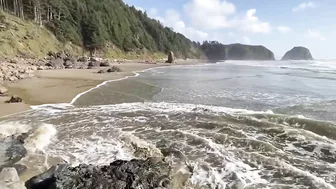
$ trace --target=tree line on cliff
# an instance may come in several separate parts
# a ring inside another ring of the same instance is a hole
[[[238,44],[224,45],[216,41],[206,41],[201,44],[190,40],[183,35],[174,31],[171,28],[163,26],[160,21],[150,18],[145,12],[138,10],[133,6],[128,6],[121,0],[17,0],[0,0],[0,11],[5,11],[26,20],[30,20],[41,26],[43,25],[50,29],[60,41],[66,42],[70,42],[92,52],[108,47],[112,48],[116,47],[126,52],[159,52],[166,53],[171,51],[180,58],[195,58],[206,57],[210,59],[239,59],[243,60],[250,59],[259,60],[274,59],[274,54],[263,46],[253,46]]]
[[[145,51],[165,53],[171,51],[182,57],[194,57],[199,56],[199,51],[195,48],[195,44],[190,40],[181,34],[173,31],[170,27],[165,27],[157,20],[148,17],[146,13],[136,9],[135,7],[126,5],[122,0],[23,0],[0,0],[0,10],[8,12],[26,20],[32,20],[40,25],[44,25],[53,32],[58,39],[62,41],[69,41],[88,50],[98,50],[108,46],[113,47],[117,47],[125,52],[136,51],[142,52]]]

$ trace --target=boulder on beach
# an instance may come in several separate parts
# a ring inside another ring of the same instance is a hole
[[[6,87],[0,85],[0,95],[4,95],[8,90]]]
[[[101,62],[100,65],[100,67],[110,67],[112,65],[108,62]]]
[[[308,48],[302,47],[295,47],[290,50],[291,51],[286,52],[282,59],[283,60],[313,60],[313,58]]]
[[[10,100],[5,101],[5,103],[19,103],[23,102],[22,98],[15,95],[11,97]]]
[[[115,72],[121,72],[121,69],[120,68],[116,66],[113,66],[107,70],[108,73]]]
[[[100,67],[100,62],[95,61],[91,61],[88,63],[88,67]]]
[[[91,189],[96,188],[105,189],[116,188],[114,189],[131,188],[140,188],[144,189],[163,188],[168,188],[171,183],[170,177],[171,167],[161,156],[156,158],[149,158],[145,160],[135,160],[127,161],[119,160],[115,161],[109,165],[104,166],[84,165],[84,164],[77,167],[70,167],[65,164],[54,166],[46,172],[32,178],[25,183],[26,189],[42,189],[40,188],[57,189],[72,188]]]
[[[108,71],[106,70],[100,70],[96,73],[103,74],[101,73],[106,73]]]
[[[63,63],[64,63],[63,59],[59,58],[56,59],[52,60],[49,61],[51,62],[46,63],[46,66],[51,67],[55,69],[65,68],[64,67]]]
[[[78,57],[78,62],[84,62],[84,63],[88,62],[88,58],[86,57],[80,57],[79,59]]]
[[[174,63],[175,61],[174,53],[171,51],[168,53],[168,61],[167,59],[166,63]]]

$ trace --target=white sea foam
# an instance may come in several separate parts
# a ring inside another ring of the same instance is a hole
[[[19,122],[8,122],[2,121],[4,122],[0,122],[0,135],[5,136],[3,137],[13,136],[11,135],[17,136],[23,133],[25,133],[29,132],[32,128],[32,126],[27,124],[23,124]]]
[[[177,103],[157,102],[159,103],[153,102],[146,102],[142,103],[138,102],[140,103],[126,103],[114,105],[105,105],[93,107],[91,108],[95,108],[107,111],[137,111],[144,110],[156,112],[166,113],[171,112],[192,113],[192,112],[205,113],[225,113],[234,115],[235,114],[274,114],[271,110],[263,111],[256,111],[245,109],[239,109],[216,106],[201,105],[193,104]]]
[[[131,72],[135,75],[128,76],[121,78],[113,80],[109,80],[102,83],[86,91],[79,94],[74,98],[72,100],[70,103],[70,104],[74,104],[81,96],[89,92],[101,87],[102,86],[106,85],[108,83],[118,81],[124,80],[130,78],[139,76],[139,73],[145,72],[153,69],[162,68],[160,67],[154,67],[152,68],[146,69],[139,71],[135,71]],[[166,66],[161,66],[164,67]]]
[[[38,150],[42,151],[44,147],[45,147],[49,144],[52,137],[56,134],[56,130],[53,125],[43,123],[37,124],[26,124],[18,122],[1,122],[0,125],[0,135],[7,137],[10,136],[18,136],[24,133],[28,133],[28,137],[25,141],[25,144],[24,144],[27,150],[31,152],[36,152],[34,151]]]
[[[26,149],[32,152],[39,151],[43,151],[45,147],[49,144],[52,138],[56,133],[57,132],[54,126],[49,124],[44,124],[44,123],[35,128],[35,130],[29,136],[25,141],[25,143],[24,145]]]

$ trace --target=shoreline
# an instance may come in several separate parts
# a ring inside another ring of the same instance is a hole
[[[13,83],[5,83],[5,85],[8,89],[8,97],[0,97],[0,118],[5,117],[30,110],[32,106],[44,105],[45,104],[73,103],[82,95],[107,83],[126,79],[130,77],[135,77],[140,73],[154,68],[171,66],[192,65],[202,64],[206,61],[198,60],[190,60],[186,61],[179,61],[175,64],[161,63],[157,64],[145,63],[131,62],[119,64],[119,63],[112,64],[111,66],[118,66],[123,72],[98,74],[97,71],[108,68],[101,67],[94,69],[67,69],[47,70],[35,71],[35,77],[27,79],[20,80]],[[12,104],[5,104],[4,101],[8,99],[12,95],[17,95],[23,99],[24,103]]]

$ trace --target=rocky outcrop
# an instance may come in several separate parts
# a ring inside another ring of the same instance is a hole
[[[260,45],[252,45],[236,44],[232,44],[226,45],[216,42],[207,42],[209,43],[204,43],[201,47],[202,50],[207,58],[207,59],[212,60],[266,60],[275,60],[275,58],[274,53],[265,47]]]
[[[309,50],[310,49],[308,49],[304,47],[295,47],[290,50],[291,51],[286,52],[282,59],[283,60],[313,60],[313,58]]]
[[[35,66],[27,64],[14,64],[7,62],[0,63],[0,83],[4,81],[14,81],[22,79],[29,78],[34,76],[33,73],[36,69],[37,71],[37,66]]]
[[[26,155],[27,151],[24,146],[24,141],[27,137],[29,135],[23,134],[22,135],[15,137],[17,136],[12,136],[6,137],[0,136],[0,147],[1,151],[0,160],[0,170],[1,170],[5,167],[10,167],[12,166],[19,161]]]
[[[73,188],[90,189],[96,188],[105,189],[113,188],[113,189],[136,188],[148,189],[161,188],[167,188],[171,185],[171,180],[170,176],[171,172],[171,167],[168,163],[164,161],[164,158],[159,157],[157,158],[149,158],[145,160],[134,160],[128,161],[118,160],[106,166],[82,165],[75,167],[70,167],[64,164],[53,167],[43,174],[33,177],[24,184],[29,189],[43,189],[41,188],[56,189]]]
[[[116,66],[113,66],[107,70],[108,73],[115,72],[121,72],[121,69],[120,68]]]
[[[174,53],[171,51],[168,53],[168,58],[166,62],[167,63],[174,63],[175,61]]]

